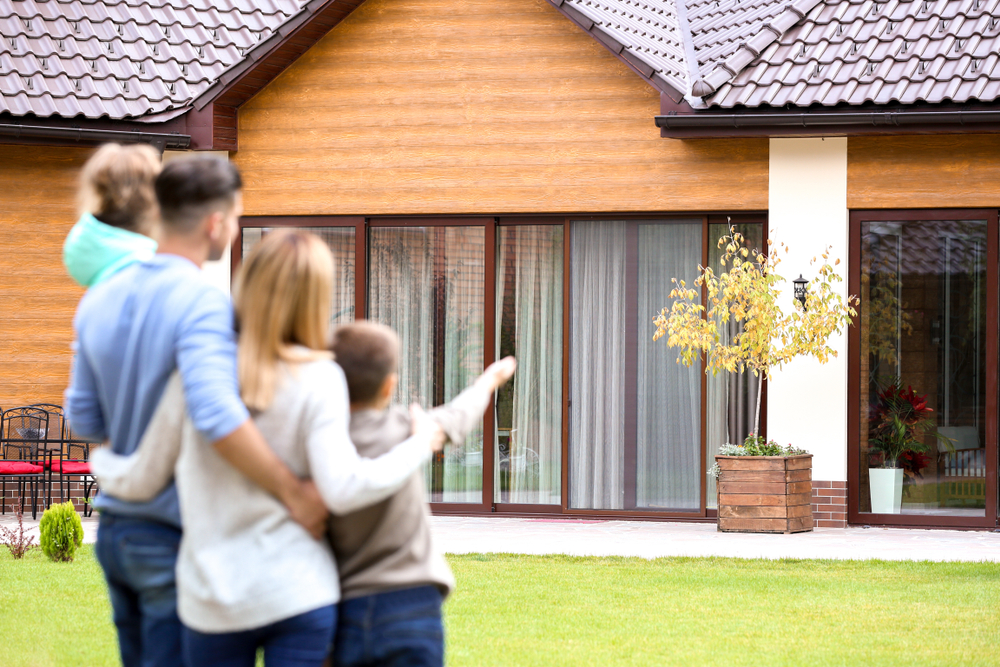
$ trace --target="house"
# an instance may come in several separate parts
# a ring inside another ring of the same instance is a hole
[[[231,264],[269,228],[306,226],[325,237],[339,262],[336,313],[345,320],[362,313],[396,327],[405,343],[400,400],[446,401],[496,356],[515,352],[521,365],[513,384],[499,393],[480,433],[435,461],[427,476],[435,512],[690,519],[715,516],[716,492],[706,470],[721,443],[741,440],[750,429],[755,395],[749,378],[713,378],[673,363],[675,352],[652,340],[652,316],[667,304],[671,277],[687,277],[716,255],[715,241],[732,223],[762,242],[765,234],[792,247],[781,268],[787,277],[815,275],[809,260],[831,245],[849,291],[862,299],[857,325],[834,343],[840,355],[826,365],[799,359],[776,373],[763,396],[766,434],[814,452],[814,516],[819,526],[861,525],[997,527],[998,209],[1000,205],[1000,10],[997,0],[382,0],[146,1],[0,0],[0,171],[4,188],[0,230],[0,405],[58,399],[68,379],[72,312],[80,293],[59,267],[59,246],[73,219],[74,174],[93,146],[104,141],[146,141],[165,151],[224,150],[244,173],[246,215]],[[927,399],[935,426],[907,455],[899,510],[872,513],[868,467],[882,463],[869,438],[871,412],[895,380]]]

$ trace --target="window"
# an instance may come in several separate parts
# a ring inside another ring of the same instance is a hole
[[[563,225],[515,225],[498,227],[496,359],[511,355],[517,357],[518,367],[512,380],[497,393],[496,404],[494,501],[499,503],[553,505],[561,504],[562,417],[563,283]]]
[[[355,250],[355,227],[281,227],[287,229],[297,229],[314,233],[322,239],[329,246],[334,258],[333,302],[331,312],[331,325],[353,321],[355,317],[355,280],[356,273]],[[242,256],[246,256],[258,242],[276,228],[247,226],[242,228]]]
[[[403,346],[395,402],[437,406],[451,399],[472,382],[490,361],[512,354],[519,366],[511,382],[499,390],[482,424],[463,442],[434,457],[424,474],[430,500],[442,511],[705,516],[715,507],[715,488],[705,473],[721,443],[741,441],[752,426],[757,384],[748,377],[706,377],[701,363],[689,368],[675,362],[678,353],[663,341],[652,342],[654,315],[670,304],[671,278],[693,281],[699,264],[720,259],[715,243],[730,227],[726,216],[636,219],[548,218],[244,218],[243,253],[274,228],[287,225],[315,232],[328,243],[336,260],[335,323],[353,320],[356,311],[396,329]],[[763,242],[761,218],[747,216],[735,222],[751,242]],[[724,336],[736,332],[723,326]]]
[[[996,212],[956,211],[853,213],[852,231],[858,255],[854,278],[861,300],[856,338],[856,413],[851,421],[855,442],[852,453],[853,478],[857,480],[852,520],[924,525],[973,525],[995,515],[996,445],[996,374],[988,381],[989,369],[996,367],[996,255],[991,240],[996,233]]]
[[[404,404],[417,402],[425,406],[440,405],[454,398],[482,372],[484,365],[484,226],[407,226],[403,227],[371,227],[369,233],[368,317],[394,328],[400,336],[403,351],[399,369],[399,380],[394,401]],[[450,446],[435,456],[427,470],[427,486],[432,502],[481,503],[483,474],[483,430],[477,429],[459,446]]]

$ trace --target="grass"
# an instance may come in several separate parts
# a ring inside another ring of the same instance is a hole
[[[521,665],[998,665],[1000,657],[1000,564],[852,561],[780,561],[674,558],[649,561],[638,559],[471,555],[450,557],[459,587],[447,606],[449,664],[457,666]]]
[[[459,587],[446,606],[449,665],[482,667],[501,665],[996,665],[1000,634],[1000,564],[952,563],[797,561],[674,558],[657,560],[486,555],[450,556]],[[117,665],[117,651],[103,579],[90,547],[84,547],[73,564],[50,563],[36,550],[19,562],[0,550],[0,663],[3,667],[82,665],[96,667]]]
[[[92,667],[119,665],[116,640],[104,578],[91,546],[84,545],[77,553],[76,559],[71,563],[57,563],[49,561],[38,548],[29,551],[21,561],[14,561],[6,548],[0,547],[0,663],[3,667],[81,666]]]

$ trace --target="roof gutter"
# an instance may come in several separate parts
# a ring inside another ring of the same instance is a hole
[[[944,111],[907,111],[897,110],[820,112],[736,113],[706,113],[657,115],[655,121],[663,136],[678,138],[701,136],[743,136],[756,135],[765,136],[770,133],[787,134],[794,132],[819,135],[830,133],[848,134],[874,130],[892,134],[894,128],[910,128],[947,125],[959,127],[975,126],[980,131],[984,131],[983,124],[1000,123],[1000,110],[966,110],[956,109]]]
[[[155,133],[114,130],[26,125],[0,124],[0,136],[19,138],[64,139],[75,143],[92,144],[107,142],[140,143],[148,143],[160,150],[171,149],[188,149],[191,143],[191,136],[177,133]]]

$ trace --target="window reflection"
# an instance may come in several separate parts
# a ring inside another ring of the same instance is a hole
[[[867,222],[862,224],[861,293],[860,319],[862,396],[860,512],[966,516],[985,516],[985,357],[986,221],[910,221],[906,222]]]

